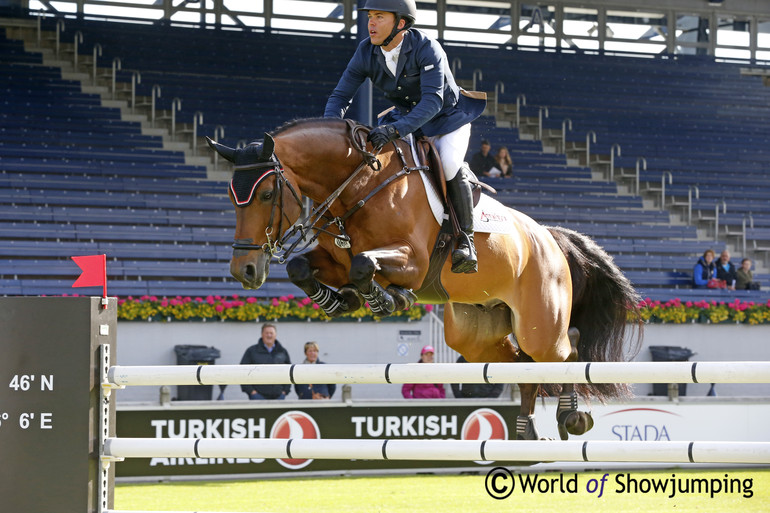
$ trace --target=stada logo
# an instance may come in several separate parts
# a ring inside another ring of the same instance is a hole
[[[508,440],[508,428],[506,423],[502,416],[494,410],[487,408],[481,408],[470,413],[464,422],[461,431],[461,439],[482,441],[487,440]],[[474,463],[483,464],[489,464],[493,462],[489,461],[477,461]]]
[[[304,412],[298,411],[290,411],[281,415],[274,423],[271,429],[270,438],[287,439],[321,439],[320,431],[317,424],[313,418]],[[289,469],[300,469],[310,464],[314,460],[310,459],[297,459],[285,458],[283,459],[277,459],[278,463]]]

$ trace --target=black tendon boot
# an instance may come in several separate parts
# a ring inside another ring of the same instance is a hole
[[[447,193],[457,215],[461,231],[456,249],[452,252],[452,272],[459,273],[477,273],[477,258],[474,244],[473,225],[473,205],[471,184],[468,182],[462,168],[456,176],[447,182]]]

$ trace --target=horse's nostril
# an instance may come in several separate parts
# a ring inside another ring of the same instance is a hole
[[[248,280],[254,280],[256,277],[256,266],[253,264],[247,264],[244,269],[244,277]]]

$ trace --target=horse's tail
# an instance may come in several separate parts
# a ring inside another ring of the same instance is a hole
[[[575,231],[560,227],[547,227],[567,258],[572,278],[573,300],[570,324],[579,330],[578,357],[580,361],[595,362],[623,361],[632,358],[638,352],[643,331],[643,324],[637,307],[640,297],[630,282],[613,261],[612,257],[590,238]],[[576,389],[583,395],[596,397],[601,400],[613,397],[630,396],[630,387],[626,384],[591,384],[587,385],[576,385]]]

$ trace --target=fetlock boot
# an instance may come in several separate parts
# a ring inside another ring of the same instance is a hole
[[[471,184],[467,180],[462,168],[453,179],[447,181],[447,195],[455,210],[461,231],[456,248],[452,254],[452,273],[474,273],[478,270],[473,231],[473,204]]]

